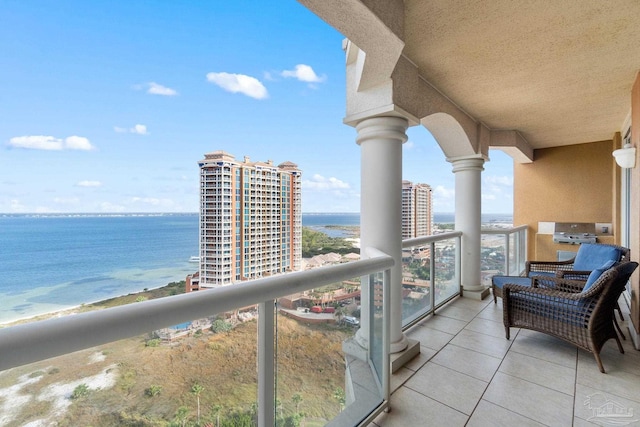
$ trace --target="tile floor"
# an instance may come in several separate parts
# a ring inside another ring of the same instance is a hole
[[[628,338],[623,343],[625,354],[620,354],[613,339],[607,342],[601,354],[606,374],[600,373],[592,355],[562,341],[541,333],[526,330],[512,329],[510,341],[504,338],[501,301],[496,305],[491,297],[481,301],[457,299],[430,318],[408,330],[406,335],[421,342],[421,354],[392,377],[391,412],[379,415],[372,425],[382,427],[433,426],[504,427],[521,426],[640,426],[640,353],[632,347],[625,322],[621,326]],[[617,417],[596,410],[602,407],[619,411]]]

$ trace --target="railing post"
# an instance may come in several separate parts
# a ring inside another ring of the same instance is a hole
[[[390,349],[391,327],[390,323],[391,305],[391,270],[387,268],[384,272],[383,285],[383,318],[382,355],[383,359],[382,368],[382,380],[383,396],[385,401],[389,403],[390,397],[390,382],[391,370]]]
[[[435,285],[435,242],[430,242],[430,271],[431,287],[430,298],[431,310],[435,315],[435,292],[436,294]]]
[[[275,300],[269,300],[259,303],[258,330],[258,427],[275,426],[275,350],[274,346]]]
[[[456,247],[455,268],[455,277],[459,287],[459,293],[462,298],[463,290],[461,280],[461,268],[462,240],[461,236],[456,237],[457,241]]]
[[[510,275],[510,235],[509,233],[505,233],[505,271],[504,275]]]

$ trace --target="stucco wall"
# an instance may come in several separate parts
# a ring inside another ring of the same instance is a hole
[[[615,162],[611,154],[614,148],[613,140],[536,150],[533,164],[514,164],[514,225],[529,225],[528,246],[529,259],[536,259],[536,253],[544,254],[545,259],[553,255],[547,250],[537,252],[536,241],[539,222],[563,222],[614,223],[615,213],[614,181],[615,173],[614,168]],[[610,242],[617,241],[616,230],[612,229],[614,235]],[[568,248],[566,244],[562,249],[577,250],[577,248]]]
[[[639,261],[640,249],[640,167],[638,159],[640,152],[640,73],[638,73],[632,89],[631,98],[631,134],[632,144],[636,149],[636,166],[631,172],[631,196],[630,240],[631,258],[635,261]],[[637,269],[631,279],[632,289],[632,295],[631,318],[634,326],[637,333],[640,334],[640,283],[639,281],[640,273]]]

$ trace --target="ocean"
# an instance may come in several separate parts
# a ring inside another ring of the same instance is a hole
[[[182,280],[196,269],[198,265],[188,261],[191,256],[198,255],[198,214],[116,215],[18,215],[0,214],[0,324],[135,292],[163,286],[170,282]],[[303,226],[319,230],[333,237],[346,236],[342,230],[324,227],[328,225],[347,226],[358,226],[360,217],[358,213],[324,214],[302,214]],[[453,214],[434,214],[434,222],[453,222]],[[483,222],[511,220],[509,215],[483,216]]]
[[[0,324],[27,317],[59,310],[151,288],[163,286],[170,282],[182,280],[197,267],[188,261],[190,256],[198,254],[198,214],[186,215],[54,216],[0,215]]]

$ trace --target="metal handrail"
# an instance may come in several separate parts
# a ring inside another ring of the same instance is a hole
[[[394,265],[394,258],[377,252],[373,257],[343,264],[259,279],[252,281],[198,292],[151,300],[95,311],[23,324],[0,329],[0,371],[103,344],[132,337],[174,325],[278,298],[351,278],[385,270]]]

